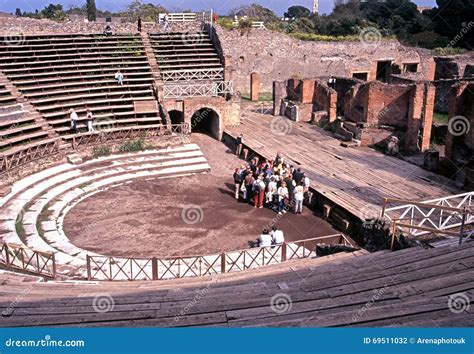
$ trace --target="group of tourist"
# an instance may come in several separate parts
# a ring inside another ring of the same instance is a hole
[[[273,245],[283,244],[285,242],[284,235],[283,231],[274,226],[270,232],[269,233],[268,229],[263,229],[262,233],[258,238],[257,242],[259,247],[269,247]]]
[[[250,163],[235,169],[233,177],[235,188],[235,197],[238,201],[241,197],[246,202],[252,202],[255,208],[262,208],[265,206],[274,210],[281,214],[293,209],[294,214],[301,214],[304,199],[309,190],[310,180],[302,170],[286,163],[282,154],[278,152],[276,157],[273,161],[267,160],[260,162],[257,157],[253,158]],[[242,134],[237,141],[237,154],[240,154],[242,142]]]

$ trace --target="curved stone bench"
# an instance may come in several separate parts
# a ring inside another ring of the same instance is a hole
[[[138,178],[149,178],[172,177],[189,174],[209,171],[210,167],[197,145],[193,144],[187,144],[183,146],[165,149],[145,151],[137,154],[125,154],[109,156],[91,160],[79,165],[63,164],[24,178],[13,185],[12,190],[8,195],[0,200],[2,215],[0,222],[0,239],[5,242],[20,244],[43,251],[55,253],[59,273],[61,273],[61,265],[68,266],[70,271],[71,267],[77,268],[75,275],[84,276],[86,255],[99,255],[79,248],[73,245],[62,231],[62,225],[57,229],[57,220],[60,216],[62,211],[74,201],[78,202],[88,196],[115,185]],[[41,213],[47,209],[48,205],[52,206],[51,214],[48,219],[40,224],[41,236],[37,227]],[[24,242],[15,231],[18,225],[22,227],[26,236]]]

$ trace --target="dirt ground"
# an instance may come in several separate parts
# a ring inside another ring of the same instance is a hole
[[[283,230],[287,241],[296,240],[337,233],[330,224],[318,217],[305,207],[302,215],[288,213],[281,217],[271,210],[254,208],[250,205],[236,201],[233,197],[232,173],[234,168],[244,162],[235,157],[224,144],[206,135],[193,133],[192,140],[200,146],[211,166],[211,173],[171,179],[138,180],[131,183],[104,191],[82,201],[67,214],[64,225],[65,232],[75,245],[88,250],[113,256],[148,257],[154,256],[159,257],[211,254],[247,248],[252,241],[261,233],[262,229],[274,220],[277,226]]]

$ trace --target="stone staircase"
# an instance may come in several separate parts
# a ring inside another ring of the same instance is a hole
[[[162,81],[173,83],[181,82],[200,81],[220,81],[224,80],[224,70],[217,51],[208,33],[202,31],[190,32],[152,33],[148,35],[148,42],[153,48],[160,75]]]
[[[155,83],[158,87],[160,84],[161,79],[158,65],[153,48],[151,44],[149,36],[146,32],[142,31],[140,34],[142,39],[142,41],[145,51],[146,56],[148,60],[148,62],[152,71],[153,77],[155,79]]]

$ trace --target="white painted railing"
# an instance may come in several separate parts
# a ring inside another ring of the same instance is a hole
[[[264,21],[252,21],[252,28],[263,29],[265,29]],[[238,21],[234,21],[233,23],[234,27],[238,27],[239,26],[239,22]]]
[[[397,201],[388,199],[385,204],[381,216],[386,218],[391,221],[401,220],[402,226],[397,227],[402,230],[408,230],[408,233],[414,236],[418,236],[432,232],[426,230],[411,228],[404,226],[408,224],[416,227],[433,229],[433,231],[442,231],[462,226],[463,210],[465,211],[465,225],[474,223],[474,192],[468,192],[466,193],[420,202],[407,203],[399,206],[390,207],[386,206]],[[454,210],[449,210],[445,208],[451,208]]]
[[[173,81],[181,81],[204,80],[224,80],[224,68],[215,68],[213,69],[203,69],[187,70],[183,70],[161,71],[161,77],[162,81],[166,82]]]
[[[221,82],[210,83],[190,84],[172,84],[163,86],[163,94],[164,98],[177,99],[183,98],[202,97],[215,97],[220,96],[226,94],[233,94],[233,83],[230,81],[223,81]]]
[[[158,16],[158,22],[161,23],[163,22],[165,15],[168,15],[168,20],[170,23],[177,22],[190,22],[195,21],[199,18],[197,13],[167,13],[169,14],[160,13]]]

